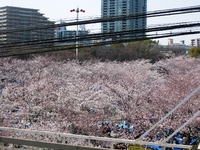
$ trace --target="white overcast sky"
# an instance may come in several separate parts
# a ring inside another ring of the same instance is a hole
[[[79,13],[80,18],[89,17],[96,17],[101,15],[101,0],[0,0],[0,7],[7,6],[14,6],[28,8],[39,9],[41,13],[42,13],[51,20],[55,21],[56,20],[67,20],[72,19],[76,17],[76,13],[71,13],[70,10],[71,9],[79,7],[81,9],[83,9],[87,12],[83,13]],[[200,0],[147,0],[147,11],[153,11],[165,9],[170,9],[174,8],[187,7],[191,6],[200,5]],[[195,13],[191,14],[175,16],[162,17],[156,18],[152,18],[148,19],[148,25],[161,24],[170,23],[183,22],[196,21],[200,21],[200,13]],[[193,38],[200,38],[200,34],[196,35],[190,35],[186,36],[172,37],[173,38],[175,43],[179,43],[181,39],[182,40],[186,40],[185,41],[186,44],[190,44],[190,40]],[[95,24],[93,25],[86,25],[86,28],[91,30],[91,32],[97,32],[101,29],[99,24]],[[160,43],[163,44],[167,44],[167,39],[169,38],[159,39]],[[73,28],[72,26],[71,28],[67,28],[69,29]]]

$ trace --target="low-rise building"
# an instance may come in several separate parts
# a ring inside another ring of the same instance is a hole
[[[162,51],[164,55],[165,54],[167,56],[173,57],[174,56],[182,54],[187,54],[188,52],[193,46],[189,45],[186,45],[184,40],[180,41],[180,43],[174,43],[173,39],[168,39],[168,45],[162,45],[163,49]]]
[[[76,37],[77,31],[75,30],[67,30],[67,28],[65,27],[58,27],[60,28],[56,28],[55,31],[55,37],[57,41],[61,41],[56,43],[58,44],[56,45],[71,45],[76,43]],[[78,30],[78,38],[81,38],[81,40],[78,40],[78,43],[81,44],[87,44],[91,42],[91,40],[87,40],[87,38],[85,41],[84,37],[89,34],[89,31],[82,27],[82,28]],[[73,41],[70,41],[71,40]]]
[[[162,46],[166,49],[170,49],[168,50],[173,49],[177,49],[182,50],[180,49],[188,51],[194,46],[190,45],[186,45],[184,40],[181,40],[180,43],[174,43],[173,39],[168,39],[168,45],[166,45]]]
[[[200,39],[199,38],[197,39],[191,39],[191,46],[196,47],[200,47]]]

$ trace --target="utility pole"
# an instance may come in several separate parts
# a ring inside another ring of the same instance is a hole
[[[76,61],[78,61],[78,43],[79,45],[78,40],[78,34],[79,36],[78,31],[78,24],[79,16],[79,12],[81,12],[85,13],[85,10],[81,9],[79,10],[78,6],[75,11],[75,9],[70,10],[70,12],[76,12],[77,13],[77,17],[76,20],[77,18],[77,23],[76,36]]]

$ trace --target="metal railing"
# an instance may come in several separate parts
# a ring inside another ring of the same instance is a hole
[[[163,142],[149,142],[137,140],[133,140],[121,139],[102,137],[90,136],[80,135],[65,133],[60,133],[44,131],[40,131],[25,129],[20,129],[5,127],[0,127],[1,136],[0,137],[0,142],[3,143],[8,143],[10,142],[15,144],[30,145],[28,146],[41,147],[52,148],[63,149],[68,147],[72,148],[71,150],[78,147],[77,146],[78,145],[74,145],[74,143],[69,143],[68,145],[68,142],[70,138],[75,139],[74,141],[76,141],[80,140],[84,141],[84,145],[82,142],[82,145],[78,148],[83,148],[81,147],[85,146],[88,148],[97,149],[92,145],[92,141],[99,141],[106,142],[110,144],[110,148],[113,149],[113,144],[118,143],[133,144],[137,144],[145,146],[143,147],[148,146],[155,145],[163,147],[171,147],[182,148],[191,150],[192,146],[191,145],[187,145],[171,144]],[[47,137],[49,137],[55,139],[50,141]]]

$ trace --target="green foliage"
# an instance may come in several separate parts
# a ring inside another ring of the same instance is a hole
[[[102,61],[130,61],[140,59],[148,59],[152,61],[150,62],[155,62],[163,58],[160,52],[161,48],[158,43],[157,41],[149,40],[145,40],[143,41],[138,41],[127,43],[120,43],[114,44],[110,46],[103,46],[93,47],[83,48],[79,47],[79,51],[78,56],[79,61],[83,61],[90,60],[99,59]],[[37,54],[39,55],[50,56],[55,60],[71,60],[76,59],[75,48],[70,46],[53,46],[52,45],[51,50],[55,50],[52,52],[50,52],[42,54]]]
[[[114,44],[113,43],[112,48],[124,48],[124,44],[123,43],[119,43],[118,44]]]
[[[27,55],[22,55],[14,56],[14,58],[24,60],[29,60],[33,58],[34,58],[32,54],[25,54]]]
[[[145,40],[141,42],[144,44],[149,45],[158,45],[158,42],[154,40]]]
[[[129,53],[131,58],[131,60],[142,59],[149,59],[153,62],[157,61],[163,58],[163,57],[160,52],[162,48],[162,47],[158,45],[158,42],[151,40],[143,40],[145,41],[141,41],[131,42],[126,45],[126,50],[130,52]]]
[[[190,49],[189,52],[189,53],[191,57],[195,57],[195,58],[199,56],[200,54],[200,48],[198,47],[194,47]]]
[[[94,57],[95,57],[102,60],[103,61],[109,60],[112,61],[114,60],[119,61],[128,61],[140,59],[149,59],[153,62],[157,61],[163,58],[160,52],[161,48],[158,44],[158,42],[157,41],[149,40],[145,40],[143,41],[138,41],[132,42],[125,44],[121,43],[117,44],[113,44],[112,46],[105,46],[97,47],[94,52]]]

